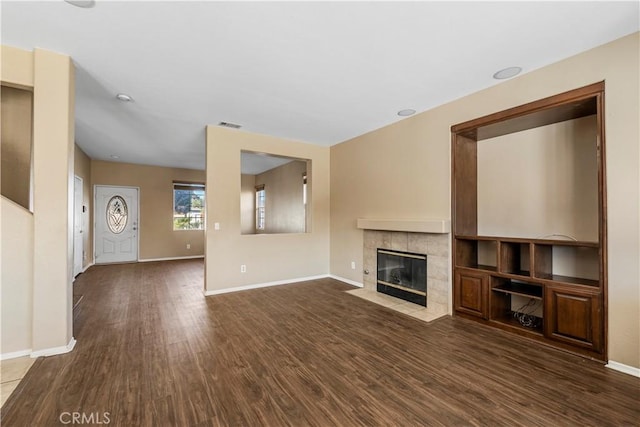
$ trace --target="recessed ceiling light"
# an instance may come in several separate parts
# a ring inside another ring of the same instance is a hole
[[[63,0],[66,2],[71,5],[83,8],[92,8],[96,5],[94,0]]]
[[[493,76],[494,79],[507,79],[515,76],[519,74],[522,70],[522,69],[523,68],[514,66],[515,67],[509,67],[496,72]]]
[[[117,99],[124,102],[129,102],[133,101],[132,97],[126,94],[120,93],[119,92],[116,96]]]
[[[411,115],[415,114],[416,111],[412,109],[404,109],[399,111],[398,111],[397,115],[400,116],[411,116]]]
[[[109,156],[113,159],[118,159],[121,157],[117,155],[111,155]]]

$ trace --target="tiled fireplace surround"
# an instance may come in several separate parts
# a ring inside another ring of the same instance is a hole
[[[364,270],[370,272],[363,275],[364,289],[376,292],[377,248],[423,254],[427,254],[427,306],[429,312],[438,313],[448,313],[449,309],[450,290],[449,283],[449,235],[445,233],[425,233],[394,231],[364,230],[363,245]]]

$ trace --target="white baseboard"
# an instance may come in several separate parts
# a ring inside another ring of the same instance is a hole
[[[88,269],[94,265],[94,262],[90,262],[87,266],[83,268],[82,273],[86,272]]]
[[[94,263],[92,262],[85,267],[83,267],[83,268],[80,273],[79,273],[73,278],[73,282],[82,274],[87,271],[90,267],[94,265]]]
[[[329,275],[323,275],[304,277],[292,279],[255,284],[214,290],[205,291],[204,294],[205,296],[209,296],[228,293],[241,291],[261,288],[282,285],[295,283],[307,281],[320,279],[329,277]]]
[[[604,366],[606,367],[617,371],[637,377],[640,377],[640,368],[637,368],[620,363],[614,361],[610,361]]]
[[[350,285],[362,288],[364,287],[363,283],[358,282],[335,275],[329,274],[328,277],[329,277],[336,280],[341,281]]]
[[[197,255],[195,256],[171,257],[159,258],[143,259],[139,259],[138,262],[152,262],[165,261],[180,260],[193,259],[197,259],[204,258],[204,255]]]
[[[72,337],[69,343],[65,346],[63,346],[34,351],[30,353],[30,358],[35,358],[45,356],[51,356],[68,353],[72,351],[76,344],[76,341],[74,337]]]
[[[19,351],[0,354],[0,360],[5,360],[28,356],[31,354],[31,349],[26,349],[28,350],[23,350]]]

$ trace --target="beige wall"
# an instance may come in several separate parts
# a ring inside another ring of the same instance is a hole
[[[108,162],[92,160],[91,165],[91,185],[131,186],[139,188],[139,260],[177,257],[200,256],[204,255],[204,232],[200,230],[173,230],[173,181],[204,182],[205,178],[205,171]],[[93,213],[90,221],[93,225]],[[207,205],[210,201],[204,200]],[[189,243],[190,249],[186,248]]]
[[[590,116],[499,137],[480,141],[478,145],[478,234],[514,237],[541,237],[553,234],[564,234],[583,241],[598,241],[598,192],[596,138],[596,116]]]
[[[1,109],[1,194],[27,209],[30,209],[30,202],[32,127],[33,94],[30,90],[14,88],[2,85],[0,94]]]
[[[241,177],[240,211],[241,219],[241,234],[255,234],[256,230],[255,223],[255,191],[256,181],[255,183],[256,175],[242,174]]]
[[[2,251],[2,296],[13,295],[18,299],[11,309],[2,311],[3,328],[16,322],[16,327],[7,337],[3,333],[2,352],[31,351],[41,354],[54,354],[65,352],[73,341],[72,328],[72,183],[75,82],[73,65],[70,57],[39,49],[28,51],[2,45],[2,85],[33,90],[33,217],[28,219],[3,199],[2,247],[8,242],[13,246]],[[5,220],[4,216],[17,223],[23,238],[29,241],[14,242],[16,230]],[[14,244],[21,255],[20,260],[14,259]],[[21,330],[30,325],[30,334]],[[5,281],[6,273],[13,277]]]
[[[307,169],[307,161],[295,160],[255,176],[255,185],[265,185],[265,229],[258,232],[263,234],[284,233],[305,233],[305,208],[303,202],[303,175]]]
[[[30,212],[2,196],[1,201],[1,222],[0,226],[2,231],[1,244],[2,262],[1,267],[0,288],[1,332],[0,353],[4,354],[28,350],[32,348],[32,310],[33,288],[33,216]]]
[[[329,148],[213,126],[207,126],[207,189],[206,290],[210,292],[235,287],[328,274],[329,265]],[[312,160],[311,180],[314,186],[311,200],[312,224],[310,233],[250,235],[241,235],[240,203],[238,203],[241,188],[240,157],[241,150],[270,153],[276,155],[308,159]],[[247,273],[240,273],[241,264],[247,265]],[[214,223],[219,223],[220,230],[214,230]]]
[[[90,221],[90,214],[93,209],[93,198],[91,180],[91,160],[77,144],[75,145],[74,168],[74,175],[83,179],[83,204],[87,210],[82,214],[83,246],[83,267],[85,268],[94,262],[93,257],[93,227]]]
[[[640,242],[640,178],[639,73],[640,32],[507,81],[331,148],[331,274],[362,282],[361,267],[355,271],[348,268],[351,260],[362,262],[362,231],[355,228],[358,217],[380,218],[450,218],[450,126],[459,123],[599,81],[606,80],[605,110],[609,257],[608,335],[610,360],[636,367],[640,367]]]
[[[12,86],[32,90],[34,85],[34,63],[33,52],[9,46],[2,45],[0,51],[0,61],[1,65],[0,72],[0,78],[3,84],[7,84]]]
[[[362,283],[363,249],[362,231],[356,228],[357,218],[386,219],[450,219],[449,192],[450,169],[449,164],[449,133],[445,125],[440,131],[431,124],[435,121],[446,121],[446,115],[436,110],[431,120],[419,120],[425,114],[405,120],[343,143],[331,147],[331,274]],[[356,262],[356,270],[350,269],[351,260]]]
[[[33,351],[40,351],[66,347],[73,340],[72,317],[73,242],[73,177],[75,86],[75,69],[70,57],[39,49],[34,49],[34,113],[33,148],[34,276],[33,309]]]

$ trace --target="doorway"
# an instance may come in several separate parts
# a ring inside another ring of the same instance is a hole
[[[95,186],[94,233],[95,264],[134,262],[138,261],[138,188],[132,187],[100,186]]]

